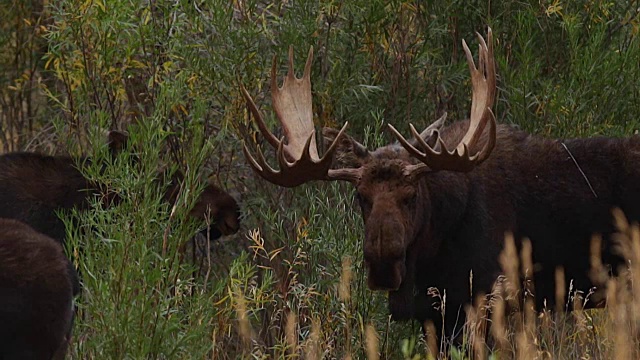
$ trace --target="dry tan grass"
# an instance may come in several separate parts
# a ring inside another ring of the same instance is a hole
[[[606,284],[606,306],[602,309],[583,310],[585,299],[598,293],[579,293],[566,278],[562,268],[557,269],[555,278],[557,287],[555,311],[536,311],[532,295],[535,289],[532,277],[531,243],[525,239],[518,254],[514,235],[506,234],[504,250],[499,259],[506,274],[497,281],[492,295],[477,298],[474,304],[468,307],[462,351],[452,351],[445,343],[437,344],[435,335],[438,324],[427,323],[419,351],[414,352],[411,359],[548,359],[640,359],[640,287],[635,286],[640,277],[640,230],[637,225],[628,224],[621,212],[614,212],[619,233],[614,238],[620,251],[628,260],[628,265],[616,279],[606,277],[599,251],[602,239],[595,235],[592,242],[591,275],[595,282]],[[381,329],[368,322],[354,329],[346,323],[343,329],[342,351],[335,349],[337,342],[323,335],[327,330],[323,320],[336,314],[321,314],[312,317],[308,335],[301,335],[300,319],[294,312],[288,311],[283,334],[287,349],[288,358],[321,359],[328,353],[342,353],[342,359],[357,358],[356,354],[363,354],[367,359],[400,358],[400,354],[389,353],[380,340],[386,341],[389,329]],[[354,296],[351,284],[354,280],[351,258],[345,257],[342,262],[342,269],[335,296],[342,302],[347,313]],[[244,339],[244,346],[249,346],[255,334],[243,313],[247,311],[245,301],[236,293],[235,300],[240,338]],[[439,296],[446,303],[446,295],[431,289],[432,294]],[[567,294],[571,295],[567,304],[564,300]],[[359,344],[360,348],[352,348],[352,344]],[[568,314],[565,309],[572,309]],[[363,341],[352,341],[359,338]]]
[[[500,259],[506,278],[489,300],[491,327],[488,333],[489,347],[477,330],[477,326],[470,329],[476,329],[470,345],[470,358],[487,359],[490,353],[498,354],[499,358],[528,359],[633,359],[640,358],[639,308],[640,304],[640,287],[636,286],[640,276],[640,231],[637,225],[630,225],[619,210],[614,210],[618,232],[614,240],[621,254],[627,259],[628,266],[620,271],[620,276],[613,278],[607,277],[600,256],[601,237],[594,236],[592,243],[591,273],[594,283],[604,284],[606,289],[606,306],[602,309],[582,310],[587,298],[599,294],[589,292],[585,294],[577,291],[567,279],[562,268],[556,269],[556,304],[555,313],[545,310],[539,313],[535,311],[532,297],[526,295],[523,301],[520,293],[534,290],[534,285],[530,279],[532,266],[530,242],[524,240],[520,254],[516,257],[515,242],[511,233],[505,236],[505,247]],[[484,301],[479,301],[468,310],[469,318],[468,322],[474,325],[482,321],[481,314],[486,313]],[[568,314],[564,314],[565,309],[570,307],[572,311]],[[565,303],[568,288],[570,301]]]

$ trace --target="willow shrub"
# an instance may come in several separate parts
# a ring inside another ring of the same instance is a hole
[[[368,0],[338,1],[155,1],[151,2],[64,0],[52,2],[0,0],[4,22],[0,28],[0,139],[5,149],[37,149],[92,156],[93,161],[82,170],[123,199],[116,207],[103,208],[98,197],[91,211],[67,215],[71,240],[68,250],[84,279],[72,352],[75,358],[281,358],[346,357],[431,358],[417,324],[396,323],[388,320],[385,295],[367,290],[362,261],[362,224],[348,184],[309,184],[296,189],[281,189],[257,179],[242,158],[240,138],[256,138],[238,87],[241,82],[255,98],[269,125],[275,127],[268,92],[272,57],[277,55],[279,75],[284,73],[287,48],[292,44],[300,68],[310,45],[317,55],[312,67],[315,119],[317,126],[351,124],[349,133],[371,147],[389,142],[386,122],[406,130],[409,122],[423,127],[447,111],[451,120],[467,117],[470,101],[470,84],[460,40],[473,44],[476,31],[484,34],[486,25],[493,27],[500,88],[496,109],[498,120],[546,136],[622,135],[637,131],[640,116],[639,17],[630,2],[597,0],[524,2]],[[207,176],[242,195],[243,227],[238,236],[212,244],[205,268],[179,255],[198,227],[186,219],[186,211]],[[155,181],[159,167],[185,171],[185,186],[175,209],[161,201],[162,186]],[[129,130],[132,141],[127,150],[112,160],[103,144],[105,129]],[[542,349],[561,357],[572,334],[566,332],[551,346]],[[465,358],[465,352],[451,351],[451,358]],[[606,338],[593,348],[611,348]]]

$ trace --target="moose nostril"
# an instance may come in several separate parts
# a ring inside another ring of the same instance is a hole
[[[367,262],[368,272],[367,281],[369,289],[376,290],[381,290],[388,291],[397,290],[401,285],[405,272],[405,266],[403,261],[392,261],[390,262],[385,262],[371,263]]]

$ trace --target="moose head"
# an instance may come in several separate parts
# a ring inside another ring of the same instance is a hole
[[[201,232],[204,236],[213,239],[217,239],[223,236],[235,234],[240,228],[240,209],[238,204],[234,198],[220,187],[209,181],[207,185],[203,190],[194,206],[188,214],[193,218],[211,222],[214,226],[203,229]],[[184,174],[179,170],[170,177],[161,170],[163,180],[167,180],[169,184],[164,194],[164,198],[168,203],[173,204],[177,201],[177,197],[181,189],[181,185],[184,181]],[[108,139],[109,151],[112,156],[115,156],[128,147],[129,136],[126,132],[115,130],[108,131]],[[119,199],[109,199],[109,201],[119,201]]]
[[[194,206],[188,214],[193,218],[211,222],[213,226],[203,229],[200,233],[206,237],[213,239],[217,239],[223,236],[235,234],[240,229],[240,207],[234,198],[228,193],[210,181],[203,190]],[[169,187],[165,190],[164,198],[167,202],[172,204],[176,202],[179,191],[184,180],[184,175],[179,171],[173,175]]]
[[[424,179],[437,172],[445,171],[463,173],[468,172],[488,158],[495,144],[496,134],[495,118],[491,110],[496,95],[496,75],[493,55],[492,34],[489,28],[487,44],[479,34],[479,67],[475,65],[471,52],[463,40],[463,46],[471,73],[472,91],[472,103],[468,129],[455,137],[455,144],[446,143],[441,134],[446,114],[420,133],[411,125],[413,139],[407,140],[389,123],[388,128],[399,141],[371,151],[345,133],[348,123],[339,130],[324,128],[323,135],[330,144],[322,158],[318,153],[313,122],[310,71],[314,49],[309,51],[302,78],[294,76],[293,51],[289,49],[289,70],[281,88],[276,81],[276,62],[274,58],[271,75],[271,91],[274,110],[284,131],[286,141],[277,139],[267,128],[262,116],[249,93],[241,86],[241,91],[262,135],[275,149],[280,170],[272,169],[259,149],[255,158],[245,144],[244,154],[252,168],[264,179],[280,186],[294,187],[312,180],[341,180],[350,182],[355,186],[365,225],[364,258],[368,273],[368,286],[374,290],[397,291],[413,269],[410,248],[419,246],[423,255],[434,255],[440,246],[435,239],[417,244],[419,239],[430,239],[432,213],[438,206],[431,203],[430,191],[434,191]],[[339,169],[331,166],[336,162],[340,164]]]

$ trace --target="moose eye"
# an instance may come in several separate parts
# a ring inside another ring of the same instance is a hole
[[[402,198],[402,203],[406,206],[413,206],[415,202],[416,198],[416,193],[412,191],[405,194],[404,195]]]

